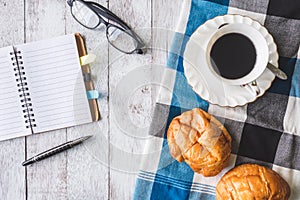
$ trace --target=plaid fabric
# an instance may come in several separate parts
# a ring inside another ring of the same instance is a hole
[[[145,151],[147,156],[144,160],[142,167],[137,179],[134,199],[138,200],[153,199],[157,200],[180,199],[215,199],[215,186],[222,175],[234,166],[244,163],[255,163],[266,166],[276,171],[289,183],[292,192],[291,199],[300,199],[300,72],[300,53],[299,49],[300,37],[300,0],[295,0],[184,0],[180,20],[175,34],[172,48],[169,56],[161,90],[156,105],[150,132],[153,137],[147,144]],[[183,72],[182,56],[189,36],[202,24],[207,20],[223,14],[239,14],[251,17],[265,26],[273,36],[278,46],[279,57],[279,67],[286,72],[289,78],[285,82],[276,78],[271,87],[265,94],[254,102],[241,107],[229,108],[209,104],[196,94],[188,84]],[[223,123],[230,133],[233,139],[230,165],[215,177],[206,178],[199,174],[193,172],[187,164],[175,161],[170,155],[166,138],[166,131],[172,118],[195,107],[199,107],[214,115]]]

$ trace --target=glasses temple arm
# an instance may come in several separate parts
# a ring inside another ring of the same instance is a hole
[[[123,29],[124,27],[124,30],[129,30],[133,35],[134,36],[138,39],[140,43],[144,44],[140,37],[133,31],[132,30],[125,22],[113,13],[99,4],[93,2],[89,2],[95,11],[97,11],[106,18],[111,20],[117,23],[122,26]],[[99,8],[95,6],[99,6],[100,8]],[[101,7],[103,9],[100,9]]]
[[[125,22],[116,15],[109,10],[104,7],[101,5],[97,3],[93,2],[86,2],[91,4],[89,5],[92,6],[92,7],[95,11],[100,13],[100,14],[106,18],[115,22],[121,25],[125,30],[130,29],[131,29]]]
[[[139,45],[141,48],[145,46],[145,45],[141,38],[128,26],[125,22],[112,12],[106,8],[99,4],[94,2],[88,1],[85,3],[89,3],[92,8],[97,12],[98,12],[106,18],[113,21],[117,23],[124,28],[124,30],[130,31],[130,32],[135,39],[139,42]]]

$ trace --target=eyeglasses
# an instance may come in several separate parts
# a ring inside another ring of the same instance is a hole
[[[83,26],[89,29],[96,29],[100,24],[104,24],[106,27],[106,35],[107,39],[111,45],[120,51],[124,53],[130,54],[135,52],[139,54],[145,53],[145,45],[139,36],[122,20],[112,12],[101,5],[97,3],[89,1],[77,0],[68,0],[67,2],[71,9],[71,13],[75,20]],[[109,21],[113,22],[114,24],[110,23]]]

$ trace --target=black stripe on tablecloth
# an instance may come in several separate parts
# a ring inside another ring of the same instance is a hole
[[[268,15],[266,15],[265,21],[264,25],[271,34],[273,37],[277,46],[279,55],[282,56],[290,58],[295,58],[299,49],[300,39],[300,20],[292,19],[288,19],[283,17]],[[300,14],[300,7],[298,11]]]
[[[149,134],[156,137],[162,138],[166,138],[166,132],[172,119],[184,112],[188,110],[189,109],[186,109],[175,106],[165,105],[167,104],[156,103],[156,105],[153,112],[152,119],[149,131]]]
[[[294,135],[287,133],[283,133],[280,140],[278,145],[274,162],[274,164],[288,168],[300,170],[300,137],[296,135]]]
[[[231,7],[238,8],[243,10],[250,11],[256,13],[265,14],[267,13],[268,5],[269,1],[267,0],[258,0],[254,1],[244,0],[230,0],[229,5]]]
[[[285,115],[288,102],[289,96],[278,94],[267,92],[262,97],[258,98],[255,102],[248,104],[247,109],[247,116],[246,123],[252,124],[258,126],[264,127],[265,128],[272,129],[283,132],[283,125],[284,117]]]
[[[276,78],[275,79],[272,84],[270,88],[267,92],[271,92],[273,93],[280,94],[288,96],[290,95],[290,91],[291,91],[293,75],[297,75],[293,72],[295,72],[296,63],[297,59],[295,58],[293,58],[279,57],[279,68],[283,70],[286,74],[288,78],[287,80],[283,80]]]
[[[287,18],[296,19],[300,19],[300,1],[298,0],[269,0],[268,10],[267,11],[267,15],[271,15],[280,16]]]
[[[170,106],[168,105],[157,103],[156,104],[152,115],[152,119],[149,131],[149,135],[155,136],[156,137],[163,138],[165,134],[167,126],[168,126],[170,122],[168,124],[168,119],[170,108]]]
[[[224,125],[230,134],[232,139],[232,148],[231,152],[235,154],[239,153],[238,152],[239,146],[241,139],[242,134],[244,126],[245,123],[243,122],[233,120],[229,119],[225,119],[224,121]],[[219,117],[218,118],[219,120]]]
[[[276,155],[277,149],[282,132],[274,130],[251,124],[245,123],[242,133],[242,134],[239,147],[238,154],[239,155],[251,158],[257,160],[266,162],[271,163],[273,163]]]
[[[256,164],[264,166],[272,169],[273,165],[274,164],[266,162],[259,160],[258,160],[251,158],[239,155],[237,155],[235,165],[236,166],[243,164]]]

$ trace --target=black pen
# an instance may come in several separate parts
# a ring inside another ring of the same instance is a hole
[[[39,161],[44,159],[61,152],[71,148],[77,145],[82,143],[84,141],[93,136],[91,135],[89,136],[87,136],[76,139],[72,141],[67,142],[58,146],[52,148],[33,157],[23,162],[22,165],[25,166]]]

